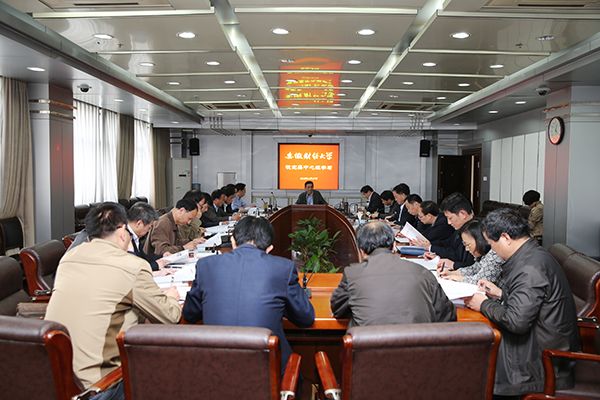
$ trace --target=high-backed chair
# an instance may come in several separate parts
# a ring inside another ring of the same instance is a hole
[[[54,276],[60,260],[66,251],[63,242],[56,240],[51,240],[22,250],[20,253],[21,260],[26,277],[28,292],[32,296],[51,291],[54,285]]]
[[[577,252],[570,247],[564,244],[560,243],[554,244],[548,249],[552,256],[556,259],[558,263],[562,266],[568,257]]]
[[[0,255],[6,255],[7,251],[11,250],[15,250],[18,252],[23,246],[23,231],[21,223],[18,217],[10,217],[12,218],[0,219]]]
[[[76,205],[74,208],[74,228],[75,232],[77,232],[85,228],[85,224],[84,221],[87,214],[91,208],[89,204],[85,204],[81,205]]]
[[[492,399],[497,351],[501,333],[482,323],[447,323],[408,324],[359,327],[351,328],[343,338],[344,346],[342,353],[342,383],[338,385],[327,356],[324,352],[317,352],[315,359],[325,396],[330,399],[358,400],[381,399],[463,399]]]
[[[120,198],[119,200],[118,198],[118,203],[125,207],[127,209],[129,209],[131,205],[135,204],[133,203],[132,203],[130,199]]]
[[[281,398],[293,398],[300,366],[300,355],[294,354],[290,357],[281,384],[280,355],[278,340],[268,329],[247,327],[176,325],[148,325],[135,326],[117,337],[122,365],[126,399],[162,400],[167,399],[218,399],[273,400]]]
[[[67,251],[75,239],[79,232],[75,232],[64,236],[62,237],[62,241],[66,251]]]
[[[532,394],[525,397],[525,400],[558,399],[596,399],[600,398],[600,355],[596,354],[561,351],[548,349],[543,351],[543,362],[545,374],[545,380],[544,393]],[[570,389],[560,390],[556,390],[553,364],[552,359],[563,359],[576,361],[574,372],[574,387]],[[600,330],[596,330],[595,341],[595,348],[597,353],[600,353]]]
[[[13,316],[17,314],[17,305],[22,302],[26,302],[31,299],[23,289],[23,276],[21,268],[18,262],[13,258],[4,256],[0,256],[0,315],[8,315]]]
[[[0,392],[2,398],[14,400],[46,399],[51,400],[66,400],[79,399],[84,389],[73,373],[72,362],[72,346],[66,328],[56,322],[14,317],[0,316],[0,352],[2,359],[0,366]],[[101,391],[120,380],[121,376],[121,370],[117,369],[95,384],[87,392]]]

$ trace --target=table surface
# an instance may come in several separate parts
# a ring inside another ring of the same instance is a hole
[[[308,329],[317,330],[347,330],[349,319],[336,319],[333,315],[330,306],[330,298],[333,291],[338,285],[342,277],[342,273],[322,273],[313,275],[308,285],[312,292],[312,296],[310,300],[315,310],[315,323]],[[479,312],[472,310],[457,304],[457,317],[458,321],[467,322],[482,322],[491,325],[490,321]],[[284,319],[284,328],[287,330],[296,329],[300,329],[290,322]],[[302,274],[300,274],[300,282],[302,282]]]

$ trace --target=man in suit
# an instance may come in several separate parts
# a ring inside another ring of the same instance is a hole
[[[318,190],[314,190],[314,183],[311,181],[306,181],[304,186],[306,190],[300,194],[295,204],[306,204],[310,205],[317,204],[327,204],[320,192]]]
[[[226,215],[229,216],[233,215],[234,212],[232,206],[235,196],[236,191],[235,186],[236,185],[230,184],[227,185],[221,188],[222,191],[225,196],[223,204],[223,209]]]
[[[309,327],[314,321],[314,310],[306,294],[299,284],[295,266],[290,260],[269,254],[273,247],[272,242],[274,234],[273,227],[266,219],[248,216],[236,223],[233,234],[232,243],[233,251],[222,255],[201,258],[196,265],[196,277],[182,309],[185,320],[192,323],[200,320],[209,325],[251,326],[271,329],[279,338],[282,351],[282,366],[286,365],[291,349],[283,331],[282,320],[284,316],[299,327]]]
[[[331,299],[331,309],[336,318],[351,317],[351,326],[355,326],[456,321],[456,311],[454,305],[447,297],[432,273],[425,268],[403,259],[392,253],[394,242],[394,234],[390,226],[380,221],[372,221],[358,228],[356,235],[362,262],[348,266],[344,270],[342,280],[333,293]]]
[[[157,222],[150,231],[144,247],[144,252],[148,254],[153,254],[161,257],[165,252],[176,253],[182,250],[194,250],[197,244],[204,242],[204,238],[199,238],[189,241],[184,241],[178,234],[178,225],[188,225],[197,214],[197,204],[193,201],[189,199],[180,199],[172,210],[160,217]]]
[[[451,269],[458,269],[463,267],[472,265],[475,261],[471,253],[466,250],[459,232],[460,228],[467,222],[474,218],[473,208],[470,200],[460,193],[453,193],[445,198],[442,202],[440,206],[448,222],[455,230],[455,231],[448,239],[441,241],[435,246],[429,240],[421,241],[415,241],[414,244],[421,246],[430,251],[424,255],[427,258],[432,258],[436,255],[441,256],[440,264]]]
[[[217,189],[211,193],[211,203],[205,213],[204,212],[201,219],[203,227],[210,227],[218,225],[222,222],[225,222],[230,220],[239,220],[239,214],[234,214],[230,217],[225,211],[223,207],[225,203],[226,195],[222,190]]]
[[[181,316],[178,291],[174,286],[163,293],[155,283],[148,262],[127,252],[131,237],[127,229],[128,219],[124,207],[117,203],[107,202],[91,209],[84,221],[91,241],[83,243],[63,256],[58,267],[53,293],[49,302],[45,318],[66,325],[73,344],[73,371],[86,388],[120,366],[119,352],[116,341],[117,334],[137,324],[141,316],[155,323],[177,323]],[[124,399],[123,386],[119,384],[92,398]]]
[[[441,245],[454,234],[454,228],[448,224],[447,218],[441,213],[437,204],[431,201],[426,201],[421,204],[419,214],[419,218],[422,225],[426,227],[422,233],[428,239],[432,246]]]
[[[379,214],[377,218],[384,218],[388,219],[393,217],[398,214],[399,207],[395,200],[393,193],[389,190],[386,190],[381,193],[380,197],[384,206],[384,210],[383,213]]]
[[[415,227],[416,227],[415,217],[410,214],[408,208],[407,203],[407,199],[410,194],[410,189],[408,185],[404,183],[402,183],[395,186],[392,190],[392,192],[396,201],[399,206],[398,214],[392,216],[392,220],[396,225],[403,226],[408,222]]]
[[[201,218],[204,212],[206,212],[211,201],[210,195],[197,189],[187,191],[183,198],[194,201],[197,205],[197,215],[191,220],[189,224],[177,226],[178,230],[178,237],[183,243],[199,238],[203,238],[205,229],[202,226]]]
[[[361,195],[367,200],[367,204],[366,211],[372,214],[377,212],[378,213],[384,213],[384,206],[378,193],[374,191],[372,187],[368,185],[364,185],[360,190]]]

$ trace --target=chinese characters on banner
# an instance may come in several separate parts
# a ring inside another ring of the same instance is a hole
[[[305,58],[296,60],[292,63],[282,67],[282,70],[290,70],[295,72],[280,72],[280,84],[278,105],[283,108],[288,107],[294,107],[295,103],[301,106],[312,106],[317,105],[330,106],[339,101],[337,94],[339,90],[340,77],[338,72],[319,72],[322,71],[339,71],[342,66],[340,62],[333,61],[323,58]]]
[[[304,183],[307,181],[313,181],[316,189],[327,190],[334,190],[338,189],[339,158],[339,144],[279,144],[279,189],[304,189]]]

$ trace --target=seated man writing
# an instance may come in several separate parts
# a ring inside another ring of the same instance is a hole
[[[178,291],[173,287],[163,293],[154,282],[149,264],[141,258],[126,252],[132,238],[127,229],[127,217],[124,207],[116,203],[107,202],[91,209],[85,220],[86,229],[91,241],[83,243],[64,255],[58,267],[53,293],[49,302],[45,319],[58,322],[66,326],[73,344],[73,371],[86,388],[118,367],[120,362],[116,339],[117,334],[137,324],[140,315],[155,323],[178,323],[181,314]],[[122,382],[92,399],[124,399],[123,388]]]
[[[336,318],[351,317],[351,326],[430,322],[456,321],[456,311],[454,305],[447,297],[433,274],[422,266],[403,259],[392,253],[394,234],[391,228],[381,221],[372,221],[358,228],[357,233],[357,242],[362,262],[345,267],[341,282],[332,294],[331,301],[331,309]]]

